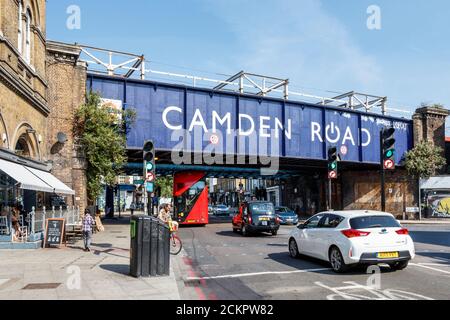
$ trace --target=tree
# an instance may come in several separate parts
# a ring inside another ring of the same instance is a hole
[[[173,196],[173,177],[168,177],[161,177],[157,179],[156,180],[156,186],[160,188],[161,191],[160,196],[160,197],[167,198],[172,198]]]
[[[445,165],[446,165],[446,159],[442,156],[443,152],[442,148],[436,146],[431,142],[424,140],[418,144],[410,151],[406,153],[406,168],[410,175],[414,176],[415,178],[420,179],[428,178],[433,175]]]
[[[413,176],[420,182],[420,179],[424,179],[436,174],[436,172],[442,168],[446,163],[446,159],[442,155],[443,149],[434,145],[433,143],[429,141],[423,140],[418,144],[410,151],[406,153],[406,168],[409,174]],[[421,199],[420,190],[420,183],[419,182],[418,194],[419,204]],[[422,216],[422,209],[419,205],[419,220]]]
[[[103,189],[103,185],[114,185],[116,176],[120,174],[127,160],[126,147],[126,130],[135,120],[135,111],[131,109],[118,113],[110,107],[102,105],[101,97],[96,93],[90,92],[86,98],[86,103],[76,111],[75,118],[74,134],[85,155],[87,163],[87,187],[88,201],[93,204]]]

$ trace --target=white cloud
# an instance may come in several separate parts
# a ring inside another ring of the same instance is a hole
[[[319,0],[249,1],[227,0],[206,1],[205,3],[217,17],[227,22],[231,31],[235,34],[237,41],[233,46],[234,50],[232,56],[236,71],[243,69],[247,71],[282,77],[289,77],[293,84],[327,89],[368,91],[375,94],[382,89],[381,70],[374,57],[364,52],[352,39],[349,32],[342,23],[324,10]],[[365,22],[363,18],[361,28],[365,28]],[[360,12],[363,17],[366,12]]]

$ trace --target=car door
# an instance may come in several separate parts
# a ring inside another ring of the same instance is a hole
[[[317,257],[315,250],[317,236],[317,232],[320,220],[323,218],[324,214],[317,214],[311,218],[306,222],[303,225],[299,226],[300,230],[299,235],[299,242],[298,246],[301,253],[312,256]]]
[[[318,258],[325,260],[328,260],[328,252],[331,245],[333,243],[336,236],[336,228],[342,221],[344,217],[330,213],[326,213],[319,222],[316,235],[315,248],[316,253]]]

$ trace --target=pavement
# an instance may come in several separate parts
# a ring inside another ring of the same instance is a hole
[[[156,300],[179,300],[180,296],[174,271],[172,265],[169,277],[134,278],[129,275],[129,250],[130,246],[129,229],[129,219],[124,218],[118,221],[105,222],[105,231],[94,235],[91,252],[83,252],[82,241],[55,249],[21,250],[0,250],[0,300],[22,300],[26,299],[59,300],[73,299],[78,300],[127,300],[131,299]]]
[[[270,300],[285,299],[290,300],[333,299],[381,299],[385,300],[400,299],[426,300],[433,299],[450,299],[450,226],[445,224],[435,225],[414,225],[408,226],[416,247],[416,257],[405,270],[395,272],[385,265],[377,269],[356,268],[345,274],[336,274],[332,272],[328,263],[303,256],[297,260],[289,257],[287,244],[288,236],[293,226],[282,226],[276,238],[266,233],[245,238],[240,235],[232,232],[231,223],[222,218],[203,228],[195,227],[181,228],[179,233],[183,241],[185,251],[176,258],[174,266],[176,270],[181,299],[210,300],[240,300],[245,299]]]

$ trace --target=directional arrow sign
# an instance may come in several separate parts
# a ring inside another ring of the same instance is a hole
[[[390,170],[394,168],[395,166],[395,164],[393,160],[389,159],[385,161],[384,162],[384,168],[388,170]]]
[[[146,181],[149,182],[153,182],[155,180],[155,176],[154,173],[150,172],[147,173]]]

